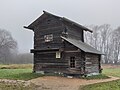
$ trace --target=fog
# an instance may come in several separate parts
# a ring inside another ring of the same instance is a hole
[[[25,24],[26,26],[28,25],[43,13],[42,11],[45,10],[59,16],[63,16],[68,18],[83,25],[88,25],[95,24],[93,25],[109,24],[114,28],[118,28],[116,27],[120,26],[120,14],[119,9],[120,11],[120,5],[119,7],[120,0],[0,0],[0,28],[5,29],[11,32],[16,41],[18,42],[19,52],[29,52],[29,48],[33,48],[33,33],[31,30],[25,29],[23,27]]]

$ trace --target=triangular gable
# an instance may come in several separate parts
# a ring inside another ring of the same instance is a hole
[[[43,14],[39,17],[28,26],[27,27],[25,26],[23,27],[29,29],[34,30],[34,28],[37,24],[38,25],[39,22],[43,20],[43,19],[47,17],[45,14]]]

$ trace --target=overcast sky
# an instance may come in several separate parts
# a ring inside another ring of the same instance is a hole
[[[120,0],[0,0],[0,28],[5,29],[11,32],[13,36],[16,40],[18,43],[20,53],[21,52],[29,52],[29,48],[33,48],[33,32],[30,30],[24,29],[23,26],[26,25],[26,26],[28,25],[43,13],[42,11],[45,10],[54,14],[57,15],[66,17],[83,25],[89,25],[93,24],[97,25],[106,24],[104,23],[110,24],[114,28],[118,28],[116,27],[120,26]]]

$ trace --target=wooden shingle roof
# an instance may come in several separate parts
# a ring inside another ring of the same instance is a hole
[[[43,18],[44,14],[49,15],[51,15],[57,18],[57,19],[62,21],[63,23],[64,21],[69,23],[74,26],[81,28],[83,30],[91,32],[93,31],[75,22],[64,17],[60,17],[45,11],[42,11],[45,13],[43,14],[33,22],[28,26],[26,27],[25,25],[24,28],[25,28],[33,30],[34,29],[34,25],[35,27],[39,22],[41,19],[42,16]]]
[[[84,51],[84,52],[98,54],[103,54],[103,53],[94,48],[87,44],[79,40],[74,39],[69,37],[70,38],[62,37],[61,35],[61,38],[65,40],[78,48]]]

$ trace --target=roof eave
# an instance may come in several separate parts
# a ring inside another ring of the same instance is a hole
[[[90,53],[102,55],[106,55],[100,52],[89,52],[85,51],[86,53]]]
[[[68,19],[64,17],[62,19],[66,21],[72,23],[70,24],[75,25],[81,28],[86,31],[88,31],[92,33],[93,31],[77,23]]]
[[[58,16],[50,13],[46,11],[43,10],[43,13],[46,14],[59,18],[62,18]]]
[[[34,29],[27,26],[24,26],[22,27],[28,29],[32,30]]]

